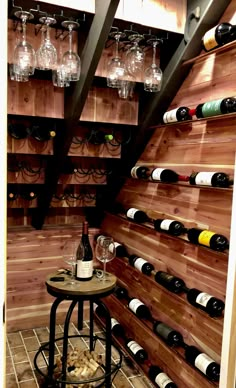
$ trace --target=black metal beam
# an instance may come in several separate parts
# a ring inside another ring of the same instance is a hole
[[[32,226],[37,229],[41,229],[44,223],[45,218],[48,212],[53,193],[56,191],[57,184],[62,166],[71,144],[73,136],[74,130],[77,124],[83,109],[99,60],[101,56],[104,45],[110,31],[118,4],[120,0],[96,0],[95,15],[81,55],[81,75],[80,79],[75,85],[70,87],[68,91],[65,88],[65,118],[64,123],[55,140],[54,155],[51,159],[45,172],[45,189],[38,200],[38,207],[32,218]]]

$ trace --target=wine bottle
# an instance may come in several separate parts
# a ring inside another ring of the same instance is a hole
[[[167,219],[156,219],[153,221],[155,230],[159,231],[160,232],[164,232],[174,236],[179,236],[182,234],[186,233],[186,229],[187,230],[183,224],[183,223],[180,222],[175,220]]]
[[[223,251],[229,247],[229,243],[228,239],[224,236],[220,234],[218,234],[209,230],[204,230],[196,228],[189,228],[187,232],[187,236],[190,242],[208,247],[209,247],[214,250],[219,251]]]
[[[113,140],[113,135],[111,134],[103,133],[105,132],[98,130],[100,131],[92,131],[91,136],[89,138],[89,142],[92,144],[98,145],[109,142],[109,141]]]
[[[66,159],[62,166],[61,171],[62,174],[68,175],[73,174],[77,172],[78,172],[78,170],[75,164],[70,160]]]
[[[88,281],[92,279],[93,273],[93,254],[88,235],[88,222],[84,220],[83,224],[83,228],[81,240],[78,246],[76,254],[76,279],[82,281]]]
[[[142,302],[139,299],[135,298],[129,298],[128,305],[128,307],[138,318],[143,319],[149,319],[151,318],[151,314],[149,308]]]
[[[197,105],[196,109],[194,109],[190,110],[190,114],[193,116],[194,114],[198,118],[205,118],[218,115],[232,113],[236,112],[236,97],[226,97],[228,98],[223,98],[211,101]]]
[[[129,338],[129,339],[126,340],[126,345],[128,349],[131,353],[136,361],[140,363],[143,363],[146,359],[147,361],[148,356],[146,351],[135,341]]]
[[[132,178],[141,179],[148,179],[150,175],[150,169],[148,167],[144,166],[134,166],[131,170],[131,176]]]
[[[128,253],[125,247],[125,246],[118,242],[114,242],[116,250],[116,256],[119,257],[128,257]]]
[[[179,181],[189,181],[189,176],[178,175],[176,172],[170,169],[160,168],[156,168],[152,171],[151,175],[151,179],[155,182],[171,183],[175,183]]]
[[[189,183],[192,185],[198,185],[209,186],[226,188],[230,185],[232,184],[232,180],[230,180],[229,175],[223,172],[195,172],[190,175]]]
[[[29,128],[28,128],[22,123],[9,123],[8,126],[8,132],[10,135],[11,136],[16,139],[22,139],[26,138],[29,134]]]
[[[148,375],[151,381],[156,384],[159,388],[177,388],[177,386],[162,370],[162,369],[155,365],[151,365],[148,371]]]
[[[232,41],[236,39],[236,26],[226,22],[223,22],[212,28],[205,33],[202,39],[202,45],[203,49],[207,52],[212,50],[219,46],[221,46]]]
[[[128,292],[124,287],[116,286],[114,290],[114,293],[117,298],[117,299],[121,300],[119,299],[128,299]]]
[[[27,201],[31,201],[37,198],[38,195],[39,194],[34,191],[29,189],[30,190],[26,190],[22,191],[20,195],[22,199],[23,199]]]
[[[104,317],[106,312],[105,311],[104,307],[102,305],[98,305],[95,303],[93,303],[93,309],[96,314],[100,317]]]
[[[170,327],[166,324],[162,322],[158,321],[155,321],[153,324],[153,329],[154,333],[161,337],[161,338],[165,340],[166,343],[170,346],[182,346],[183,344],[183,338],[182,334]]]
[[[149,218],[145,212],[136,208],[129,208],[126,214],[127,218],[132,221],[139,223],[143,223],[149,221]]]
[[[155,275],[155,281],[160,284],[168,290],[176,294],[185,291],[185,283],[182,279],[172,275],[166,272],[162,271],[158,271]]]
[[[199,370],[209,379],[215,381],[219,381],[220,373],[220,365],[216,363],[213,359],[206,354],[197,349],[195,346],[190,346],[186,345],[185,353],[185,357],[188,362]]]
[[[166,123],[179,122],[192,119],[192,117],[189,113],[189,108],[184,106],[182,106],[175,109],[165,112],[165,114],[163,116],[163,122]]]
[[[111,329],[112,333],[116,336],[123,337],[125,333],[124,330],[123,326],[113,317],[111,317]]]
[[[7,200],[10,201],[14,201],[18,198],[18,194],[16,190],[13,188],[8,188],[7,191]]]
[[[149,276],[154,269],[154,266],[150,263],[142,258],[135,255],[130,255],[129,258],[129,264],[137,269],[144,274]]]
[[[56,136],[56,132],[54,131],[36,124],[31,127],[31,136],[36,140],[41,142],[50,140]]]
[[[221,316],[224,309],[225,305],[223,301],[205,292],[203,292],[195,288],[194,288],[187,290],[187,299],[190,304],[206,312],[212,317],[217,317]]]

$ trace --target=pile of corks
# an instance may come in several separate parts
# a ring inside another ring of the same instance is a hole
[[[83,388],[89,388],[95,386],[91,383],[77,384],[73,384],[73,381],[87,380],[94,377],[99,367],[102,363],[102,356],[95,351],[91,351],[87,350],[82,351],[78,348],[74,347],[76,348],[67,354],[67,378],[71,383],[71,385],[67,385],[68,388],[72,388],[76,387]],[[56,361],[55,378],[60,377],[61,372],[62,368],[62,356],[57,356]]]

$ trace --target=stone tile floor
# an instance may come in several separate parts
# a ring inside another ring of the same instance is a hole
[[[10,333],[7,334],[6,355],[6,388],[41,388],[44,384],[44,378],[39,374],[35,368],[33,360],[39,346],[48,341],[49,331],[48,327],[37,328]],[[141,374],[135,365],[127,358],[123,357],[122,366],[114,378],[112,384],[112,388],[152,388],[153,386],[145,376]],[[82,338],[71,338],[69,341],[70,350],[79,345],[78,340],[83,347],[88,348],[88,339],[84,337]],[[86,335],[89,331],[88,323],[84,321],[84,328],[79,333],[74,324],[70,324],[69,335],[81,334]],[[46,370],[46,365],[47,355],[45,352],[45,360],[41,354],[40,354],[37,360],[37,365],[42,371]],[[104,354],[105,350],[103,341],[97,341],[96,349],[100,354]],[[62,345],[60,341],[56,341],[56,355],[61,354]],[[56,329],[57,338],[63,335],[63,326],[58,325]],[[112,353],[112,359],[115,363],[118,358],[118,353],[114,347]],[[102,336],[102,329],[95,323],[95,334]],[[81,385],[76,386],[81,388]]]

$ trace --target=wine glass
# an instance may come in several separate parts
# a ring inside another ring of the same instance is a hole
[[[63,260],[68,264],[71,266],[71,274],[70,278],[68,282],[65,283],[68,285],[73,285],[76,283],[75,280],[75,274],[76,256],[76,252],[77,244],[76,240],[74,240],[70,238],[64,243],[63,248]]]
[[[13,57],[13,71],[16,76],[15,79],[16,81],[20,81],[26,77],[33,75],[35,70],[36,58],[35,51],[30,43],[26,39],[26,24],[27,20],[33,19],[34,15],[29,12],[25,11],[16,11],[14,15],[22,20],[22,40],[16,46],[14,50]]]
[[[69,32],[69,49],[63,55],[62,60],[62,64],[64,67],[64,71],[66,72],[67,78],[70,81],[77,81],[80,79],[81,67],[81,61],[79,55],[72,50],[72,31],[80,26],[81,25],[77,22],[68,20],[61,23],[64,28],[68,28]]]
[[[144,39],[144,36],[136,33],[131,35],[127,38],[134,44],[127,50],[126,55],[126,66],[129,73],[133,75],[136,79],[141,80],[143,79],[143,75],[144,65],[145,54],[141,47],[139,46],[139,42]]]
[[[36,53],[36,61],[37,65],[36,65],[39,70],[49,70],[54,68],[57,63],[57,51],[56,49],[50,40],[50,28],[49,26],[56,23],[56,19],[51,17],[46,16],[48,17],[42,17],[39,19],[40,23],[41,23],[46,26],[46,36]],[[42,26],[42,34],[44,34],[44,26]]]
[[[54,70],[52,72],[52,81],[54,86],[59,87],[68,87],[70,86],[70,82],[67,75],[65,68],[65,67],[62,63],[62,41],[64,38],[65,37],[61,34],[59,38],[59,47],[58,64]]]
[[[115,55],[108,64],[107,73],[107,86],[110,87],[115,88],[119,88],[121,84],[121,80],[125,78],[124,77],[126,71],[126,67],[124,61],[120,58],[118,53],[119,45],[120,38],[124,38],[125,37],[125,33],[123,33],[117,30],[117,31],[111,33],[108,35],[114,38],[115,38]]]
[[[95,254],[98,260],[102,262],[103,264],[103,275],[98,279],[104,282],[109,281],[107,277],[106,270],[106,263],[112,260],[116,255],[116,251],[115,244],[112,238],[104,236],[100,236],[97,241],[95,249]]]
[[[144,76],[144,90],[150,92],[159,92],[161,89],[162,79],[163,75],[161,70],[157,64],[156,63],[156,48],[159,43],[160,43],[160,39],[154,38],[147,41],[148,44],[152,44],[153,46],[153,56],[152,65],[148,67],[145,71]]]
[[[118,94],[119,98],[124,99],[130,99],[133,97],[133,93],[135,85],[135,77],[131,74],[129,72],[125,72],[125,79],[124,79],[120,81],[120,85],[118,89]]]

